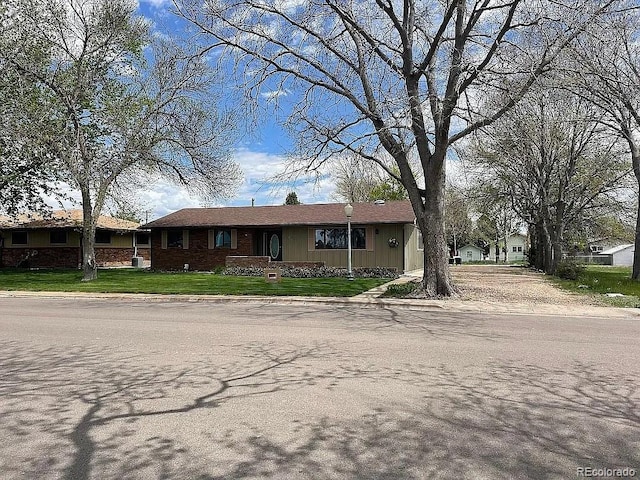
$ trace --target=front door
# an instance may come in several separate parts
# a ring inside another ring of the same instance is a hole
[[[262,256],[268,256],[273,261],[282,261],[282,230],[268,230],[263,232],[262,237]]]

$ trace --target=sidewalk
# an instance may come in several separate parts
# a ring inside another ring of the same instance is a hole
[[[460,298],[441,300],[387,298],[378,298],[385,286],[394,283],[405,283],[416,278],[411,276],[403,276],[398,279],[354,297],[331,297],[267,296],[181,295],[103,293],[55,292],[0,291],[0,298],[38,297],[43,298],[112,299],[141,302],[176,303],[184,302],[193,303],[199,302],[216,304],[227,303],[275,304],[284,305],[300,305],[329,304],[344,307],[385,308],[399,308],[423,311],[436,311],[452,313],[470,313],[522,315],[534,315],[561,317],[635,318],[640,319],[640,309],[627,309],[611,307],[577,306],[556,305],[552,304],[522,305],[515,304],[466,300]]]

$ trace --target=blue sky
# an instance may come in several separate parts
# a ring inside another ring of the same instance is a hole
[[[232,149],[234,158],[244,172],[244,180],[234,197],[221,201],[216,205],[225,206],[239,206],[250,205],[253,198],[256,205],[267,205],[282,204],[288,192],[294,189],[303,203],[322,203],[334,201],[334,190],[330,181],[326,180],[316,184],[307,184],[300,182],[292,186],[275,186],[267,183],[269,177],[281,171],[285,161],[285,156],[291,145],[291,141],[284,130],[275,122],[267,123],[269,116],[265,116],[265,120],[259,127],[258,131],[240,132],[243,140]],[[186,189],[178,188],[165,182],[159,181],[148,189],[140,193],[140,201],[146,210],[152,210],[151,217],[156,218],[167,214],[181,208],[200,206],[199,199],[189,193]],[[138,12],[152,22],[154,33],[180,36],[182,27],[180,20],[171,13],[172,4],[170,0],[138,0]]]

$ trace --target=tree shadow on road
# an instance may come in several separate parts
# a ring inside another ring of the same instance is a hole
[[[357,479],[485,478],[572,478],[576,467],[640,467],[640,377],[636,374],[623,375],[593,364],[576,363],[565,369],[497,363],[456,373],[443,366],[376,367],[329,344],[319,343],[286,347],[259,343],[234,347],[233,361],[220,362],[220,355],[199,359],[180,368],[149,361],[148,354],[113,352],[101,347],[39,348],[16,342],[0,342],[0,428],[2,468],[4,478],[123,479],[131,478],[228,479],[270,478]],[[316,406],[318,389],[341,401],[358,394],[361,387],[368,407],[353,415],[326,415]],[[267,398],[279,398],[282,411],[265,411],[279,428],[268,428],[243,415],[243,408]],[[310,406],[308,415],[294,419],[286,414],[292,393],[305,397]],[[200,425],[201,444],[189,444],[180,428],[185,423]],[[239,421],[223,421],[217,417],[222,408],[238,410]],[[373,395],[379,384],[397,395]],[[154,433],[153,422],[159,422],[164,427]]]
[[[425,381],[430,391],[421,402],[411,405],[383,405],[359,419],[344,423],[327,418],[300,424],[298,437],[287,442],[275,442],[262,432],[228,444],[243,460],[222,475],[198,477],[204,479],[285,478],[414,479],[428,478],[563,479],[576,477],[577,467],[617,468],[630,467],[640,470],[640,395],[637,376],[632,377],[600,372],[593,366],[576,363],[570,371],[496,364],[478,375],[462,377],[440,367],[430,373],[431,379]]]
[[[247,313],[264,314],[265,310],[272,308],[277,312],[278,321],[283,322],[301,320],[312,321],[317,319],[319,325],[328,321],[340,328],[385,333],[390,330],[410,331],[427,338],[442,338],[447,339],[459,337],[480,338],[491,341],[501,339],[506,336],[495,331],[487,331],[486,322],[491,319],[490,315],[481,316],[425,308],[421,309],[411,309],[411,313],[407,315],[408,309],[383,305],[369,306],[351,306],[305,305],[301,307],[289,306],[283,310],[282,306],[266,305],[247,306]]]

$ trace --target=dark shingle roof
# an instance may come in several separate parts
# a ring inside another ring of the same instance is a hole
[[[142,227],[147,228],[200,227],[213,227],[217,226],[232,227],[256,227],[322,225],[344,225],[346,221],[344,210],[345,204],[305,204],[301,205],[291,205],[244,207],[196,208],[183,209],[149,223]],[[359,224],[413,223],[415,218],[410,202],[406,201],[390,201],[383,204],[365,203],[353,203],[352,223]]]

